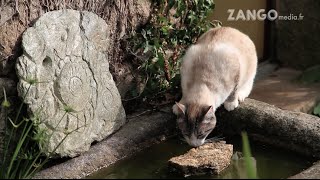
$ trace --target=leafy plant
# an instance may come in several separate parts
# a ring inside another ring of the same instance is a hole
[[[251,179],[257,179],[257,176],[255,168],[253,164],[252,157],[251,153],[250,146],[247,134],[246,132],[242,132],[241,134],[242,138],[242,148],[244,156],[245,162],[247,173],[248,178]]]
[[[319,116],[320,118],[320,103],[319,103],[314,107],[313,114]]]
[[[307,83],[307,84],[309,83],[313,83],[320,82],[320,66],[316,66],[309,68],[302,72],[302,74],[297,78],[298,82]]]
[[[32,86],[38,83],[42,83],[32,79],[26,81],[30,84],[29,85],[16,114],[14,119],[12,120],[8,113],[9,109],[11,105],[7,98],[5,90],[4,91],[4,100],[1,105],[5,113],[6,118],[5,127],[5,133],[3,155],[0,166],[0,178],[10,179],[31,178],[51,159],[55,152],[68,136],[75,131],[76,131],[84,126],[82,126],[70,132],[66,132],[64,137],[53,150],[53,151],[48,154],[44,154],[43,147],[53,135],[54,131],[48,134],[42,129],[38,127],[44,120],[40,117],[41,107],[31,118],[22,117],[23,102]],[[71,107],[66,106],[64,109],[65,113],[54,128],[56,129],[65,116],[67,114],[75,112]]]
[[[198,37],[210,28],[216,26],[207,18],[214,8],[214,0],[155,0],[153,2],[154,11],[151,16],[150,22],[138,32],[134,33],[132,37],[128,40],[127,49],[128,53],[133,55],[133,61],[142,74],[142,81],[144,85],[142,89],[137,88],[132,91],[132,96],[141,96],[151,99],[160,95],[167,91],[179,87],[180,79],[179,69],[182,57],[186,49],[190,44],[195,43]]]
[[[307,69],[300,74],[294,81],[301,83],[308,84],[315,83],[319,83],[320,81],[320,65],[318,65]],[[320,117],[320,103],[318,103],[314,108],[312,113]]]

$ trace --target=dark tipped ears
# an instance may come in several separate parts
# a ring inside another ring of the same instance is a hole
[[[205,115],[205,117],[208,117],[211,116],[209,117],[214,116],[215,112],[215,110],[213,106],[209,106],[207,111]]]
[[[214,112],[214,110],[213,106],[209,106],[207,112],[207,113],[210,112]]]
[[[185,105],[182,104],[178,102],[175,102],[175,104],[173,108],[173,112],[176,114],[185,114]]]

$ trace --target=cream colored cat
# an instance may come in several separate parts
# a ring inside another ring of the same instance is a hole
[[[191,45],[186,52],[183,58],[180,71],[181,75],[182,99],[173,106],[173,111],[177,116],[177,120],[178,126],[187,142],[192,146],[199,146],[203,144],[206,138],[214,128],[216,124],[215,110],[223,103],[226,110],[230,111],[236,108],[251,92],[257,68],[257,56],[255,46],[249,37],[238,30],[228,27],[220,27],[211,29],[200,37],[196,44]]]

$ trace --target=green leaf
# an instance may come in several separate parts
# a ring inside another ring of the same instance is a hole
[[[164,23],[168,22],[167,18],[162,16],[160,16],[159,19],[160,23]]]
[[[6,100],[5,99],[2,103],[2,107],[3,107],[7,108],[11,106],[10,102]]]
[[[320,66],[315,66],[306,70],[298,77],[298,81],[305,83],[313,83],[320,82]]]
[[[133,45],[133,47],[127,47],[132,52],[138,52],[137,56],[134,58],[139,58],[139,60],[134,62],[142,64],[136,64],[140,70],[144,71],[147,81],[145,90],[141,98],[147,98],[152,97],[152,99],[157,92],[161,97],[160,91],[170,90],[174,84],[179,84],[178,76],[174,78],[176,74],[179,74],[181,58],[187,48],[198,39],[199,36],[211,27],[210,21],[207,18],[214,8],[214,4],[213,0],[194,0],[190,1],[180,0],[175,1],[171,0],[160,0],[153,3],[155,12],[151,14],[150,21],[135,34],[131,38],[128,46]],[[167,82],[164,75],[164,64],[165,60],[164,53],[168,50],[175,50],[178,45],[179,52],[175,52],[175,56],[180,58],[174,59],[172,57],[168,59],[169,71],[172,76],[173,81]],[[167,10],[176,10],[172,17],[180,19],[177,23],[171,23],[171,14],[165,14]],[[147,53],[147,59],[140,59],[144,57],[143,53]]]
[[[71,106],[65,105],[64,104],[63,109],[66,113],[69,113],[76,112]]]
[[[169,26],[163,26],[161,29],[161,30],[164,35],[168,35],[169,28],[167,27]]]
[[[248,137],[246,132],[242,132],[241,134],[242,138],[242,148],[245,160],[247,173],[249,179],[256,179],[257,177],[255,169],[252,160],[251,156],[252,158],[249,142]]]
[[[313,114],[314,114],[320,117],[320,104],[319,102],[315,108],[314,107]]]
[[[146,38],[147,40],[146,32],[143,28],[141,31],[141,33],[145,40]]]
[[[145,53],[149,51],[149,46],[148,42],[147,42],[145,47],[143,53]]]
[[[164,56],[162,52],[160,52],[159,51],[158,56],[157,66],[162,67],[164,67]]]

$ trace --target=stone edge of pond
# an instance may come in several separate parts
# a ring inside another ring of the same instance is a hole
[[[240,134],[241,131],[247,131],[249,138],[268,144],[290,150],[317,160],[320,158],[320,145],[319,141],[320,137],[320,119],[319,117],[299,112],[295,112],[281,109],[272,105],[262,102],[247,98],[240,106],[233,111],[229,112],[222,108],[218,109],[216,114],[217,118],[217,129],[227,135],[231,135]]]
[[[175,127],[175,122],[173,114],[170,112],[169,107],[160,111],[154,112],[150,114],[139,115],[131,119],[118,131],[106,139],[94,145],[86,152],[79,156],[48,168],[41,171],[36,174],[32,179],[75,179],[84,178],[100,169],[108,166],[124,158],[134,154],[150,146],[163,140],[161,137],[165,137],[173,134]]]
[[[288,178],[289,179],[319,179],[320,175],[320,161],[317,161],[316,163],[307,169],[295,175]]]
[[[320,145],[319,141],[320,137],[320,118],[309,114],[284,110],[269,104],[251,99],[247,98],[241,105],[233,111],[229,112],[222,108],[219,108],[216,114],[218,123],[217,124],[217,129],[225,134],[231,135],[238,134],[242,131],[247,131],[249,137],[256,141],[259,141],[267,144],[286,149],[286,150],[295,152],[317,161],[307,169],[288,178],[292,179],[305,179],[320,178]]]

